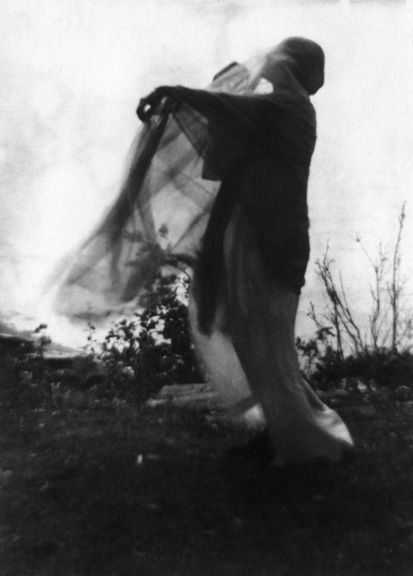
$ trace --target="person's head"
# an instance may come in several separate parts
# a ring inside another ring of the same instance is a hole
[[[316,93],[324,84],[324,73],[325,57],[322,49],[315,41],[300,37],[289,37],[278,45],[273,53],[269,55],[269,59],[267,65],[267,72],[266,77],[271,76],[271,56],[277,56],[281,58],[288,59],[294,74],[305,90],[311,95]]]

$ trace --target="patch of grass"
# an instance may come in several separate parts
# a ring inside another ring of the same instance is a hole
[[[207,410],[191,410],[169,406],[141,407],[120,398],[97,397],[93,387],[67,386],[58,396],[43,394],[18,402],[5,393],[13,376],[14,364],[3,358],[0,446],[1,576],[126,576],[131,575],[182,576],[282,575],[409,576],[413,569],[412,437],[410,416],[401,410],[383,411],[372,420],[353,408],[345,408],[345,416],[359,445],[356,461],[319,470],[310,466],[298,470],[272,471],[256,462],[227,457],[227,448],[242,441],[242,434]]]

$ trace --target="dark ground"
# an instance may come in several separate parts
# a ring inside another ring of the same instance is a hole
[[[301,576],[410,576],[413,572],[413,441],[411,421],[400,406],[389,407],[374,418],[348,408],[342,410],[358,442],[358,456],[355,461],[322,469],[303,468],[289,471],[270,471],[261,463],[227,456],[227,448],[242,441],[241,433],[216,419],[214,412],[168,406],[138,408],[121,401],[98,401],[87,391],[69,390],[49,404],[32,402],[32,406],[3,405],[0,409],[0,515],[0,575],[5,576],[202,576]]]

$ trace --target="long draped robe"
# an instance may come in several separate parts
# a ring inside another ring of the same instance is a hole
[[[249,415],[253,406],[258,406],[259,420],[267,425],[280,464],[305,461],[317,457],[338,460],[344,450],[352,445],[351,437],[339,416],[321,402],[301,377],[294,340],[294,326],[299,294],[302,287],[309,254],[307,198],[307,180],[316,137],[315,113],[307,93],[287,61],[279,61],[274,71],[272,93],[256,94],[257,78],[246,66],[233,66],[206,91],[179,87],[164,88],[164,99],[138,140],[127,179],[119,197],[100,226],[78,253],[77,261],[69,270],[59,292],[59,302],[72,313],[80,303],[79,310],[103,314],[108,310],[121,310],[135,304],[142,289],[166,260],[171,259],[194,262],[195,276],[190,302],[190,316],[195,344],[207,375],[216,384],[230,408]]]

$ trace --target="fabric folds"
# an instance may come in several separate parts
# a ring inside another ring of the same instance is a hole
[[[301,463],[318,457],[336,462],[354,443],[340,416],[322,403],[301,376],[294,339],[295,316],[309,256],[309,227],[307,203],[307,185],[316,136],[316,115],[309,96],[323,84],[324,54],[312,41],[296,38],[245,64],[233,63],[218,74],[207,91],[177,86],[160,87],[147,100],[147,105],[156,102],[134,145],[131,161],[120,195],[94,233],[63,266],[56,302],[58,310],[71,316],[103,316],[137,309],[140,297],[165,264],[193,268],[193,279],[189,305],[191,328],[198,357],[208,378],[213,382],[233,414],[267,428],[274,448],[276,464]]]
[[[115,311],[124,311],[135,306],[143,289],[152,282],[162,263],[175,261],[192,262],[199,258],[204,235],[218,191],[227,198],[218,200],[230,209],[232,189],[249,214],[270,271],[281,276],[298,292],[304,282],[305,262],[308,255],[308,228],[306,193],[309,164],[315,141],[315,115],[307,94],[292,74],[290,64],[281,60],[277,65],[278,87],[268,94],[256,94],[266,57],[243,65],[234,65],[215,80],[208,90],[196,90],[180,87],[172,88],[154,116],[144,125],[135,142],[130,165],[121,193],[97,229],[72,257],[70,267],[65,264],[56,301],[58,310],[73,315],[103,315]],[[224,226],[224,212],[216,211],[208,236],[217,243]],[[221,187],[221,182],[230,172],[235,183]],[[211,268],[203,275],[210,277],[220,272]],[[211,252],[212,246],[204,245],[205,253]],[[295,261],[289,265],[290,255]]]

